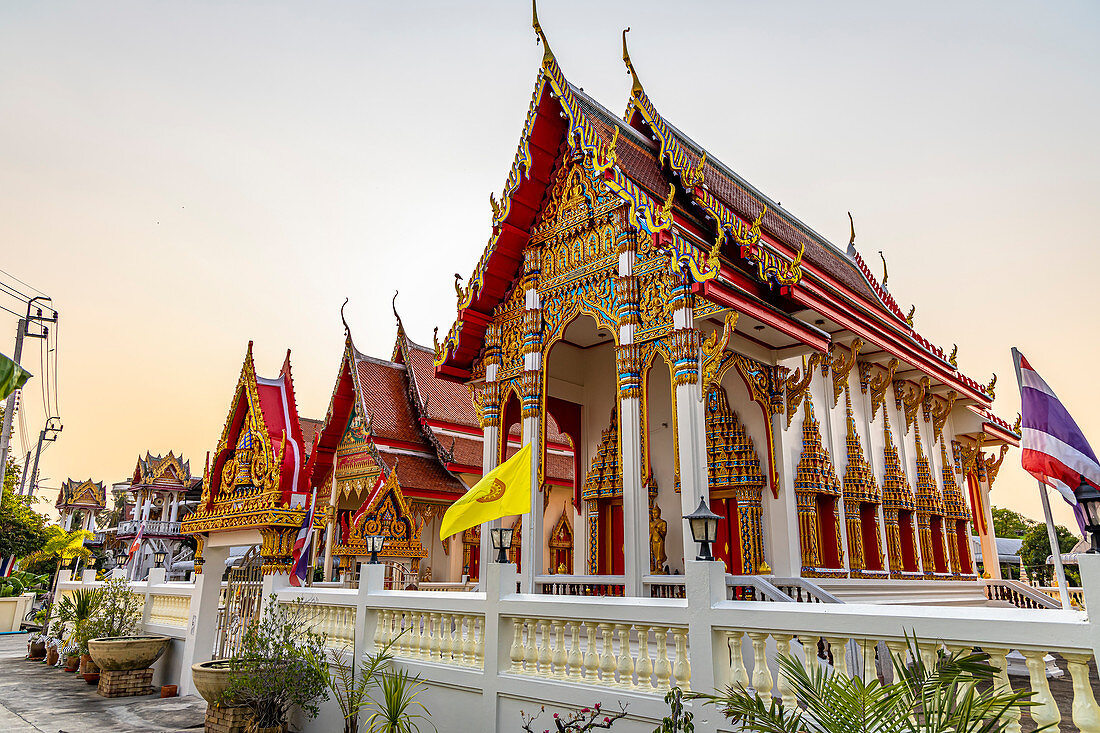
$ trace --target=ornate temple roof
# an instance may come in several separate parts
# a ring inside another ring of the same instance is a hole
[[[527,241],[549,181],[562,155],[580,155],[602,176],[606,185],[624,200],[631,223],[657,247],[669,251],[674,265],[693,279],[692,290],[716,302],[751,308],[753,317],[818,350],[826,351],[833,337],[796,317],[799,312],[819,313],[846,333],[854,333],[887,355],[900,358],[979,405],[988,406],[993,398],[980,384],[962,374],[942,350],[917,333],[892,296],[869,272],[853,241],[846,250],[839,249],[735,173],[658,113],[639,82],[623,43],[624,59],[634,81],[625,120],[613,114],[566,79],[535,17],[532,24],[544,45],[544,54],[516,156],[499,203],[494,198],[491,235],[479,262],[459,293],[457,320],[437,349],[435,372],[446,380],[469,381],[494,308],[506,298],[517,277]]]
[[[106,489],[102,481],[96,482],[89,479],[81,481],[69,479],[62,483],[55,505],[56,508],[82,508],[103,509],[106,505]]]
[[[143,488],[148,487],[169,490],[181,490],[185,491],[191,489],[201,482],[201,478],[192,476],[189,463],[182,455],[177,457],[171,450],[167,455],[154,455],[147,451],[144,457],[139,457],[131,479],[131,488]]]

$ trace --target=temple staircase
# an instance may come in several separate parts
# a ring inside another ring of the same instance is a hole
[[[982,581],[880,579],[831,579],[819,578],[812,581],[826,593],[845,603],[860,603],[888,605],[979,607],[1009,607],[1016,605],[1011,598],[987,595],[986,586]]]

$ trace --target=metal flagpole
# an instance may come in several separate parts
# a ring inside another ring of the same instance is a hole
[[[307,514],[309,518],[309,526],[306,540],[309,547],[309,559],[307,567],[306,587],[312,586],[314,569],[316,560],[316,544],[314,539],[315,505],[317,490],[315,485],[312,492],[310,508]]]
[[[1059,588],[1061,602],[1063,610],[1070,610],[1072,607],[1061,556],[1061,552],[1056,533],[1047,492],[1047,486],[1038,481],[1044,513],[1046,526],[1053,556],[1056,578]]]

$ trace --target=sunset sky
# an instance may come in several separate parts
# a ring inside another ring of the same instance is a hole
[[[290,347],[301,415],[323,418],[342,352],[342,300],[360,350],[388,358],[394,339],[393,294],[412,338],[430,344],[433,326],[445,332],[455,318],[454,272],[469,275],[490,234],[489,192],[500,193],[513,158],[541,57],[526,2],[134,2],[9,2],[0,6],[0,267],[52,296],[60,313],[59,400],[65,433],[43,456],[43,484],[55,489],[66,477],[123,480],[144,451],[184,453],[196,474],[219,436],[248,340],[253,339],[259,373],[274,376]],[[1018,345],[1100,447],[1100,380],[1096,378],[1100,258],[1098,229],[1100,6],[1086,2],[763,3],[542,0],[539,17],[566,75],[614,112],[623,111],[631,85],[621,62],[620,31],[629,25],[632,58],[651,98],[669,120],[833,242],[846,244],[850,209],[864,258],[878,271],[878,249],[889,259],[889,289],[906,310],[914,302],[919,333],[948,349],[957,342],[961,369],[983,383],[998,373],[996,412],[1011,422],[1020,408],[1009,350]],[[1038,492],[1012,452],[994,488],[994,502],[1040,519]],[[44,416],[37,386],[27,389],[27,430],[36,437]],[[10,354],[16,319],[0,311],[0,351]],[[1059,521],[1072,526],[1068,508],[1054,496]],[[37,374],[37,343],[24,363]]]

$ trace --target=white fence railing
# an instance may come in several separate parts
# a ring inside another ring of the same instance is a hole
[[[420,675],[428,686],[421,697],[445,723],[439,730],[469,730],[509,726],[518,720],[518,710],[545,706],[567,711],[600,700],[606,705],[625,700],[630,714],[615,730],[650,731],[668,711],[661,698],[672,685],[704,692],[740,682],[765,698],[777,697],[793,705],[794,693],[775,661],[778,653],[829,666],[839,674],[894,680],[894,658],[905,659],[907,634],[920,640],[919,654],[932,660],[937,650],[982,648],[1000,670],[1000,685],[1008,684],[1008,654],[1018,652],[1026,663],[1028,686],[1037,705],[1022,713],[1037,725],[1060,723],[1063,729],[1100,733],[1100,713],[1088,675],[1100,641],[1100,631],[1082,611],[1041,608],[885,605],[838,603],[815,597],[798,598],[807,591],[795,578],[771,581],[780,593],[743,578],[727,577],[718,563],[689,563],[688,574],[674,578],[686,597],[518,594],[514,566],[495,564],[486,569],[484,591],[387,591],[381,566],[365,566],[361,588],[285,588],[285,576],[269,576],[264,583],[285,603],[299,597],[312,601],[312,627],[327,634],[330,648],[350,650],[356,657],[388,643],[399,664]],[[220,578],[200,576],[196,584],[162,583],[161,570],[153,570],[150,582],[131,585],[146,598],[145,630],[186,640],[181,669],[209,657],[208,642],[213,621],[201,609],[217,609]],[[1063,718],[1047,679],[1047,654],[1054,654],[1072,678],[1072,707]],[[714,707],[691,703],[699,733],[732,730]],[[1083,563],[1084,586],[1100,608],[1100,564]],[[302,730],[324,730],[335,723],[329,710],[315,722],[298,721]],[[743,600],[748,589],[775,600]],[[62,593],[81,586],[81,582],[62,581]],[[96,585],[87,574],[83,584]]]

